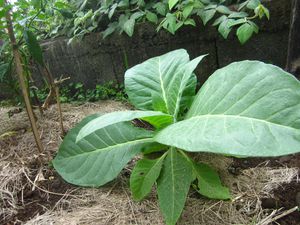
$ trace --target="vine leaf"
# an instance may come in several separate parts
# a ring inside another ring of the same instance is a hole
[[[180,0],[168,0],[169,7],[170,11],[179,1]]]
[[[153,23],[157,24],[158,22],[158,18],[156,14],[152,12],[148,11],[147,10],[146,15],[147,20]]]
[[[247,42],[251,37],[253,34],[258,32],[258,27],[253,23],[247,22],[249,23],[245,23],[237,29],[236,34],[241,44],[243,44]]]
[[[127,35],[131,37],[132,37],[134,30],[135,23],[135,19],[129,18],[131,19],[129,19],[124,23],[123,28]]]
[[[187,4],[184,8],[183,13],[182,13],[184,18],[188,18],[188,17],[191,13],[192,12],[194,7],[193,3],[191,3]]]
[[[226,20],[223,20],[220,24],[218,28],[219,33],[223,36],[224,39],[227,39],[228,36],[232,28],[231,29],[231,25],[233,21],[234,20],[228,19],[224,19]]]
[[[214,9],[210,9],[206,10],[205,9],[201,10],[198,14],[202,20],[204,25],[206,25],[208,21],[210,21],[214,16],[216,12],[216,9],[212,8]]]

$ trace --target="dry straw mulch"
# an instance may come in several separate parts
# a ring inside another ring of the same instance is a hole
[[[58,175],[46,176],[51,170],[47,165],[40,167],[36,162],[37,155],[33,137],[30,131],[25,112],[17,113],[10,118],[6,115],[10,109],[2,108],[0,112],[0,221],[16,221],[15,217],[19,210],[36,202],[24,202],[23,195],[24,191],[29,189],[42,191],[48,196],[56,195],[56,202],[50,207],[45,203],[43,212],[32,216],[24,222],[19,217],[17,223],[32,225],[64,224],[73,225],[82,224],[86,225],[101,224],[150,224],[163,224],[163,220],[158,207],[155,189],[147,199],[141,202],[135,202],[131,199],[131,195],[128,186],[129,175],[135,160],[128,165],[117,179],[109,184],[99,189],[91,188],[79,188],[70,185],[64,192],[54,189],[48,189],[43,186],[44,182],[50,183],[59,177]],[[234,175],[228,172],[232,159],[210,154],[198,154],[194,156],[200,161],[210,164],[218,170],[224,183],[230,188],[232,195],[232,201],[209,200],[200,196],[191,189],[182,217],[178,224],[226,225],[241,224],[253,224],[266,225],[290,212],[286,210],[271,210],[263,209],[261,205],[261,199],[272,197],[273,191],[281,185],[298,179],[299,168],[280,167],[280,168],[269,167],[267,162],[256,167],[243,170],[239,175]],[[119,110],[126,110],[130,107],[118,102],[108,101],[104,101],[97,103],[90,103],[78,106],[63,104],[63,115],[66,129],[70,129],[85,116],[97,112],[109,112]],[[39,118],[38,123],[46,153],[43,157],[46,159],[54,156],[61,142],[58,118],[55,105],[45,112],[44,118]]]

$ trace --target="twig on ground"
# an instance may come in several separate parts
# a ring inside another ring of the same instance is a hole
[[[62,194],[64,193],[58,193],[50,191],[49,191],[38,186],[30,179],[24,169],[23,167],[22,171],[28,181],[36,188],[44,192],[49,194],[61,196],[65,196],[66,194],[67,193]],[[78,195],[74,195],[68,194],[69,197],[79,197]],[[75,189],[71,192],[74,192],[79,189]]]
[[[279,215],[275,216],[275,215],[283,209],[281,208],[277,210],[274,210],[270,215],[261,221],[262,222],[257,223],[257,225],[267,225],[272,223],[273,222],[277,221],[277,220],[286,216],[298,210],[298,206],[296,206],[288,210],[281,212]]]

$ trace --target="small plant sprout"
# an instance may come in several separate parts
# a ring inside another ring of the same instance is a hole
[[[76,185],[96,187],[101,186],[115,179],[129,161],[139,154],[143,155],[142,159],[137,162],[130,177],[130,189],[135,200],[141,200],[149,194],[153,186],[156,186],[159,204],[163,216],[167,225],[175,225],[183,210],[189,190],[191,186],[202,195],[214,199],[230,199],[230,194],[228,188],[224,187],[216,171],[208,165],[197,162],[189,156],[188,152],[205,152],[240,157],[271,157],[296,153],[300,151],[300,82],[290,74],[275,66],[257,61],[243,61],[233,63],[214,72],[195,95],[196,87],[196,76],[193,72],[205,56],[201,56],[191,60],[185,50],[179,49],[157,57],[152,58],[127,70],[125,77],[125,89],[130,101],[138,110],[114,112],[102,115],[92,115],[87,117],[68,133],[60,147],[57,155],[53,162],[55,168],[66,181]],[[142,128],[133,123],[134,118],[151,124],[151,129]]]

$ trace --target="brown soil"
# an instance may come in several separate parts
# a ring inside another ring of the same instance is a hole
[[[279,208],[283,207],[285,209],[289,209],[294,207],[297,206],[300,208],[300,203],[299,199],[300,195],[300,183],[294,182],[290,183],[277,189],[274,193],[274,203],[272,208]],[[278,220],[277,222],[282,225],[299,225],[300,223],[300,211],[296,211],[292,213],[283,218]]]
[[[4,174],[0,174],[0,183],[10,177],[10,174],[5,174],[5,170],[9,171],[10,168],[18,168],[15,170],[21,173],[10,181],[6,185],[0,186],[0,224],[23,224],[33,218],[55,208],[61,200],[69,196],[71,192],[77,188],[63,181],[51,166],[47,165],[49,161],[55,154],[61,141],[60,132],[58,124],[58,117],[55,104],[46,112],[42,119],[37,111],[39,129],[42,135],[42,141],[45,147],[46,154],[40,156],[43,160],[45,164],[41,167],[37,160],[37,153],[27,117],[24,111],[14,107],[6,108],[0,108],[0,164],[0,173],[3,169]],[[129,107],[119,102],[108,101],[104,101],[99,103],[90,103],[80,106],[65,104],[63,108],[64,123],[66,130],[70,129],[85,116],[91,114],[98,112],[110,112],[116,110],[125,110]],[[35,181],[39,174],[43,174],[41,178]],[[63,203],[59,205],[63,210]]]
[[[272,197],[268,198],[262,198],[262,208],[267,209],[275,209],[282,208],[286,210],[290,209],[296,206],[300,207],[300,180],[296,180],[292,182],[279,187],[275,190]],[[229,170],[236,175],[242,170],[256,167],[263,164],[273,167],[283,166],[300,168],[300,154],[275,158],[261,158],[239,159],[234,159],[234,160]],[[282,225],[300,225],[300,211],[298,210],[276,221],[278,223]],[[297,176],[300,177],[300,170]]]
[[[23,200],[18,202],[19,209],[17,213],[14,217],[1,221],[1,223],[9,225],[14,224],[18,225],[25,221],[28,221],[33,218],[37,215],[40,215],[52,209],[68,191],[74,189],[73,185],[68,184],[61,179],[55,172],[51,170],[47,170],[45,175],[45,180],[40,182],[38,187],[44,189],[42,190],[35,188],[33,191],[31,187],[27,186],[23,191],[23,193],[19,193],[19,198]],[[57,194],[51,194],[44,191],[43,190],[49,191]],[[32,177],[29,179],[34,180],[35,177]],[[20,196],[22,194],[24,196]]]

